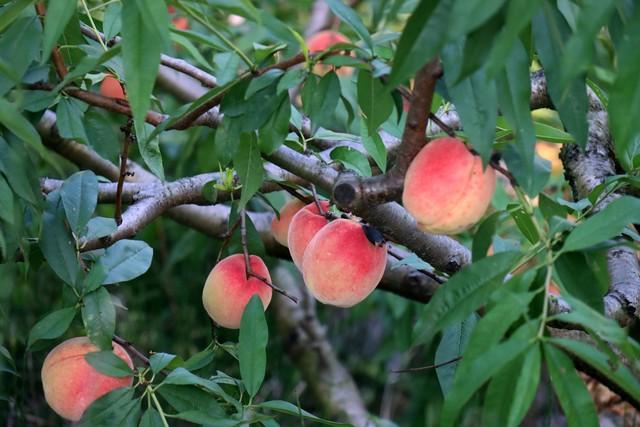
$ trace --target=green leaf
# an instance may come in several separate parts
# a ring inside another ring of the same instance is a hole
[[[244,100],[248,99],[257,92],[271,85],[275,84],[284,73],[281,69],[272,69],[258,77],[251,79],[249,84],[244,95]]]
[[[538,323],[534,320],[523,325],[508,339],[504,342],[487,348],[485,352],[464,364],[459,364],[452,390],[446,397],[441,414],[441,427],[447,427],[455,425],[456,420],[461,409],[479,388],[510,362],[533,346],[533,338],[538,329],[534,326]],[[463,361],[468,357],[465,353]]]
[[[294,68],[286,71],[283,76],[279,79],[276,90],[277,95],[280,95],[286,91],[301,84],[307,74],[306,70],[299,68]]]
[[[69,85],[72,82],[80,77],[84,77],[88,73],[92,71],[100,65],[109,61],[121,52],[121,45],[118,44],[105,51],[95,47],[95,50],[88,50],[87,56],[83,57],[80,61],[64,78],[56,87],[53,92],[57,92],[63,90],[65,86]],[[75,100],[77,104],[79,101]],[[84,112],[84,107],[82,109]]]
[[[72,139],[76,139],[86,143],[88,140],[83,123],[84,109],[83,107],[87,105],[78,100],[71,98],[63,98],[59,103],[56,110],[57,116],[56,124],[60,134],[63,138]]]
[[[2,209],[0,209],[0,219],[2,219],[8,223],[13,225],[15,222],[15,213],[14,215],[15,207],[13,193],[9,185],[1,173],[0,175],[0,206],[2,206]]]
[[[14,104],[10,103],[6,99],[0,98],[0,123],[5,126],[14,134],[19,138],[37,151],[41,156],[46,156],[45,151],[38,133],[31,123],[19,113]]]
[[[581,300],[600,313],[604,312],[603,296],[607,289],[599,285],[597,277],[587,259],[588,255],[581,252],[569,252],[560,254],[554,263],[554,267],[565,289],[573,296]]]
[[[566,418],[569,427],[597,427],[599,424],[596,409],[583,381],[576,371],[569,357],[560,350],[548,344],[543,344],[546,364],[552,384]]]
[[[85,411],[80,422],[80,426],[93,427],[97,427],[118,426],[121,421],[129,418],[130,413],[137,420],[140,410],[140,399],[134,399],[134,389],[130,387],[118,388],[102,396],[93,402]]]
[[[618,3],[613,0],[587,0],[581,6],[580,11],[577,17],[575,30],[567,41],[563,57],[561,59],[561,85],[566,86],[571,81],[577,77],[585,74],[594,59],[595,46],[594,41],[602,27],[607,24]]]
[[[338,146],[331,151],[330,156],[332,160],[338,161],[348,168],[353,170],[364,176],[371,176],[372,172],[367,158],[359,151],[350,147],[342,146]]]
[[[254,406],[258,408],[266,409],[291,415],[297,417],[301,417],[307,420],[326,425],[346,427],[350,425],[350,424],[339,423],[320,418],[289,402],[278,400],[272,400],[263,402]]]
[[[118,35],[120,32],[122,25],[121,16],[122,6],[119,2],[111,4],[105,9],[103,23],[103,33],[106,40],[108,40]]]
[[[532,218],[524,209],[522,206],[514,204],[508,204],[507,209],[514,220],[518,228],[521,232],[527,239],[530,243],[535,244],[540,240],[540,236],[536,228]]]
[[[169,17],[165,3],[154,0],[123,1],[121,14],[122,28],[122,47],[124,71],[127,87],[127,97],[133,114],[138,141],[144,141],[147,134],[144,128],[145,115],[150,106],[151,95],[160,63],[160,56],[163,49],[168,44],[169,36]]]
[[[106,277],[106,273],[103,268],[99,263],[95,263],[91,269],[85,277],[82,284],[82,290],[85,294],[93,291],[100,287],[104,281]]]
[[[160,179],[164,181],[164,170],[162,156],[159,145],[159,137],[156,136],[152,137],[154,130],[153,126],[144,122],[136,132],[138,133],[142,132],[141,138],[138,146],[140,153],[149,169]]]
[[[549,341],[578,357],[589,365],[596,369],[617,385],[635,399],[640,399],[640,382],[627,366],[618,360],[612,360],[605,354],[593,346],[586,343],[581,342],[564,338],[551,338]]]
[[[500,108],[504,116],[514,133],[516,143],[509,146],[514,150],[505,152],[505,160],[520,186],[531,196],[536,195],[542,188],[546,182],[539,182],[535,180],[535,170],[534,166],[535,152],[535,135],[529,107],[530,91],[529,58],[521,42],[516,42],[503,72],[499,73],[496,80]]]
[[[640,166],[640,125],[637,120],[630,120],[629,117],[636,117],[640,112],[640,83],[637,77],[640,72],[640,59],[637,54],[637,47],[640,43],[640,9],[638,7],[630,22],[625,27],[626,31],[622,42],[617,52],[618,68],[618,74],[611,90],[608,107],[609,117],[609,124],[613,138],[613,142],[617,160],[626,171]]]
[[[154,374],[158,374],[177,358],[175,355],[164,353],[155,353],[149,357],[149,364]]]
[[[99,287],[98,289],[85,295],[83,299],[82,314],[83,322],[89,338],[96,345],[103,350],[112,350],[112,340],[115,330],[115,309],[109,293],[104,287]]]
[[[372,73],[368,70],[360,70],[358,74],[357,91],[358,102],[366,120],[369,136],[377,133],[379,126],[386,121],[393,111],[393,100],[380,79],[373,77]]]
[[[483,69],[479,70],[470,76],[458,82],[453,81],[459,75],[463,57],[463,48],[462,41],[446,45],[442,51],[443,66],[445,71],[444,75],[449,95],[459,114],[464,131],[473,147],[480,155],[483,160],[483,164],[487,165],[492,152],[497,114],[497,95],[495,82],[488,79]]]
[[[569,235],[566,240],[562,249],[563,252],[574,251],[590,247],[620,234],[627,224],[640,222],[640,199],[629,196],[622,196],[612,202],[599,212],[578,225]]]
[[[3,7],[0,11],[0,32],[3,32],[21,13],[24,9],[32,4],[34,0],[16,0],[10,4]]]
[[[319,126],[323,126],[331,123],[332,118],[339,101],[341,92],[339,79],[333,71],[328,73],[320,79],[316,75],[310,74],[307,78],[301,92],[304,113],[312,120],[312,133],[315,133]]]
[[[104,283],[106,285],[121,282],[129,281],[145,273],[149,268],[151,264],[153,256],[153,250],[146,242],[137,240],[121,240],[106,249],[104,255],[99,258],[99,262],[107,274]]]
[[[165,384],[157,390],[161,396],[177,411],[182,413],[195,410],[213,417],[221,417],[226,414],[218,402],[214,399],[210,393],[195,386],[174,385]]]
[[[97,205],[98,191],[98,183],[96,175],[91,171],[80,171],[67,178],[60,189],[60,193],[67,220],[76,236],[80,235],[89,221]]]
[[[210,380],[205,379],[193,374],[184,368],[179,367],[173,370],[162,382],[163,387],[168,384],[181,386],[184,385],[197,385],[218,396],[222,397],[226,402],[231,404],[236,407],[238,406],[238,402],[232,398],[216,383]]]
[[[549,0],[545,0],[533,20],[533,31],[535,38],[536,48],[544,68],[548,91],[555,107],[558,112],[563,123],[575,139],[576,143],[585,148],[587,137],[587,124],[586,117],[588,106],[588,100],[586,92],[586,85],[584,77],[573,79],[566,84],[562,84],[561,65],[562,58],[568,54],[565,42],[569,36],[570,31],[566,22],[556,7]]]
[[[240,138],[238,149],[234,158],[234,166],[237,172],[240,182],[242,186],[240,202],[240,207],[244,207],[251,198],[259,189],[264,179],[263,162],[260,153],[260,149],[257,142],[255,133],[243,133]]]
[[[485,258],[492,243],[492,239],[496,230],[498,222],[503,212],[494,212],[482,221],[474,234],[472,246],[472,260],[475,262]]]
[[[533,401],[540,380],[541,354],[540,346],[534,346],[527,352],[523,354],[508,364],[493,377],[487,391],[483,405],[482,425],[496,425],[508,427],[516,427],[520,425]]]
[[[0,39],[0,60],[1,68],[0,75],[4,78],[0,78],[0,95],[3,95],[20,82],[32,63],[39,60],[40,56],[42,28],[40,20],[34,15],[18,17],[3,33]],[[17,56],[15,52],[21,52]]]
[[[113,218],[98,217],[94,217],[89,220],[87,224],[87,231],[84,237],[88,240],[94,239],[110,235],[112,233],[117,230],[117,224]]]
[[[9,352],[4,346],[0,345],[0,372],[7,372],[16,375],[17,372],[14,360]]]
[[[77,0],[58,0],[48,2],[44,22],[43,48],[42,63],[48,60],[52,50],[57,42],[64,29],[76,10],[77,4]]]
[[[246,306],[241,321],[239,336],[239,360],[241,377],[246,388],[251,397],[255,396],[259,389],[264,379],[266,368],[266,348],[268,340],[268,329],[264,313],[264,308],[261,299],[255,294]]]
[[[366,133],[366,129],[363,129],[362,136],[362,143],[367,152],[374,160],[383,173],[386,171],[387,165],[387,151],[385,146],[379,133],[375,132],[370,135]]]
[[[469,317],[461,322],[446,328],[443,331],[442,338],[436,350],[434,364],[439,365],[461,357],[467,345],[472,332],[477,322],[478,316],[473,312]],[[453,362],[436,368],[436,372],[441,389],[444,396],[448,394],[452,387],[455,374],[459,362]]]
[[[36,341],[44,339],[53,339],[59,337],[67,331],[76,314],[76,308],[72,307],[68,307],[63,309],[57,310],[50,313],[43,318],[34,325],[29,334],[27,348],[30,348]]]
[[[279,148],[284,142],[289,132],[289,122],[291,115],[291,105],[288,97],[286,94],[281,97],[280,103],[275,112],[267,122],[260,128],[258,140],[261,152],[267,154],[271,154]]]
[[[65,216],[59,192],[52,192],[47,197],[46,207],[42,217],[42,230],[39,242],[40,248],[49,265],[58,276],[65,282],[72,285],[76,284],[77,277],[80,267],[76,253],[76,249],[74,240],[70,232],[65,225]]]
[[[462,321],[479,307],[486,302],[490,294],[501,285],[505,276],[515,264],[521,254],[513,252],[504,252],[484,259],[464,267],[447,281],[447,286],[440,286],[423,311],[416,329],[419,333],[413,345],[429,343],[436,333],[445,327],[453,324],[458,321]]]
[[[358,14],[354,10],[347,6],[340,0],[325,0],[327,4],[331,9],[334,14],[353,29],[364,42],[373,54],[374,46],[371,37],[365,26],[362,22]]]
[[[402,83],[409,78],[433,57],[434,57],[446,41],[449,21],[454,0],[443,0],[439,2],[432,0],[421,0],[408,20],[399,42],[393,61],[393,67],[388,83],[388,87],[394,87]]]
[[[108,376],[121,378],[124,377],[132,376],[133,372],[126,362],[116,355],[114,354],[112,350],[105,350],[107,351],[91,352],[84,355],[85,360],[94,368],[100,372]]]
[[[164,426],[162,418],[157,410],[151,407],[149,407],[142,416],[140,420],[139,427],[155,427]]]
[[[452,8],[448,30],[447,32],[450,40],[454,40],[463,35],[472,31],[481,25],[499,11],[505,0],[456,0]]]

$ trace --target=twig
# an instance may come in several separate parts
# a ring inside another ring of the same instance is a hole
[[[393,373],[397,373],[416,372],[428,370],[435,369],[454,363],[462,359],[462,356],[459,356],[455,358],[442,363],[436,364],[420,367],[409,368],[398,370],[392,371]]]
[[[220,249],[216,260],[216,264],[220,261],[222,254],[228,245],[235,231],[238,227],[239,226],[243,216],[239,216],[234,223],[229,229],[227,233],[223,236],[223,242]],[[246,264],[246,258],[245,260],[245,266]]]
[[[500,153],[495,153],[490,160],[490,165],[497,171],[507,178],[509,182],[512,187],[516,187],[518,185],[517,181],[511,172],[505,168],[500,164]],[[473,149],[472,153],[477,154]]]
[[[291,188],[279,182],[276,183],[285,191],[297,199],[301,201],[306,204],[310,203],[312,201],[309,197],[299,194],[298,192]]]
[[[270,287],[274,291],[288,298],[297,304],[298,299],[284,290],[276,286],[266,278],[254,272],[251,267],[250,261],[250,257],[248,249],[246,226],[246,213],[245,208],[241,208],[239,213],[240,217],[240,222],[241,242],[245,264],[246,278],[253,277],[261,281]]]
[[[125,135],[123,142],[122,151],[120,155],[120,167],[117,185],[114,216],[116,223],[118,226],[122,224],[122,193],[124,180],[127,175],[126,169],[129,149],[129,145],[135,137],[132,132],[133,119],[129,119],[126,125],[121,128],[121,129]]]
[[[57,45],[55,45],[51,53],[53,64],[60,79],[64,79],[67,74],[67,69],[64,63],[64,60],[61,54]],[[42,22],[43,26],[46,13],[46,8],[43,0],[35,4],[36,11]]]
[[[316,188],[314,184],[311,184],[310,187],[312,192],[313,198],[315,204],[319,214],[325,217],[325,213],[322,207],[317,194]]]
[[[135,347],[132,343],[117,335],[113,335],[113,341],[114,341],[123,347],[138,358],[147,365],[150,363],[149,358],[142,352]]]
[[[429,114],[429,119],[434,123],[443,131],[449,136],[451,137],[455,137],[456,135],[454,130],[440,119],[437,115],[431,112]]]

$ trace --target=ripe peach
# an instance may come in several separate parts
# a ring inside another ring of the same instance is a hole
[[[347,37],[340,33],[332,30],[327,30],[316,33],[307,40],[307,44],[310,53],[315,53],[323,51],[331,47],[336,44],[343,43],[349,43],[350,41]],[[324,75],[332,69],[331,65],[317,64],[314,68],[315,74]],[[354,70],[350,67],[341,67],[336,70],[337,75],[345,76],[350,75]]]
[[[253,276],[247,279],[243,254],[235,254],[225,258],[215,265],[206,279],[202,295],[204,308],[212,319],[221,326],[238,330],[245,307],[255,293],[261,298],[265,311],[271,301],[272,293],[271,287]],[[250,259],[251,268],[254,273],[263,277],[270,282],[271,280],[268,269],[260,257],[251,254]]]
[[[459,139],[446,137],[432,140],[419,152],[407,170],[402,198],[404,207],[417,221],[420,228],[428,232],[442,234],[456,234],[470,227],[480,219],[489,205],[495,189],[495,172],[490,166],[483,172],[481,159],[473,155]]]
[[[45,398],[50,407],[63,418],[73,421],[80,420],[84,411],[98,398],[117,388],[127,387],[132,384],[132,377],[115,378],[101,373],[94,369],[84,358],[85,354],[100,350],[86,337],[76,337],[65,341],[54,348],[46,357],[42,368],[41,375]],[[113,353],[126,362],[129,367],[133,368],[132,360],[123,347],[114,342]]]
[[[171,22],[174,27],[179,30],[188,30],[190,27],[189,23],[189,19],[186,17],[184,17],[180,16],[182,17],[177,17],[173,18]]]
[[[290,253],[293,261],[298,268],[302,268],[303,256],[306,248],[310,241],[321,228],[328,224],[328,220],[324,216],[320,214],[315,203],[311,203],[296,213],[290,223],[288,237],[287,241]],[[322,209],[326,212],[329,208],[329,204],[326,200],[320,202]]]
[[[305,204],[301,201],[297,199],[292,199],[284,205],[280,211],[280,218],[274,217],[271,224],[271,230],[273,235],[277,242],[284,246],[288,246],[288,232],[291,221],[295,214],[300,210],[305,207]]]
[[[304,280],[306,285],[315,298],[324,303],[342,307],[350,307],[362,301],[373,291],[381,279],[385,270],[387,255],[386,246],[378,246],[370,242],[366,236],[361,224],[355,221],[346,219],[336,219],[321,229],[310,242],[304,254],[302,268]]]
[[[124,91],[122,86],[120,82],[114,76],[108,75],[102,80],[100,87],[100,93],[105,96],[112,98],[125,100],[126,99]]]
[[[540,140],[536,141],[535,151],[537,155],[551,162],[551,174],[554,176],[560,176],[563,171],[563,165],[559,155],[561,149],[561,145]]]

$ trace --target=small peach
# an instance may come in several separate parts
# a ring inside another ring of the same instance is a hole
[[[304,254],[302,268],[305,284],[316,299],[326,304],[342,307],[350,307],[364,300],[375,288],[382,278],[385,269],[387,257],[387,251],[385,246],[378,246],[369,241],[361,224],[355,221],[346,219],[337,219],[324,227],[313,237]]]
[[[271,230],[274,237],[277,242],[284,246],[288,246],[288,232],[291,221],[295,214],[306,206],[302,201],[296,199],[292,199],[284,205],[280,211],[280,218],[274,217],[271,224]]]
[[[321,215],[315,203],[311,203],[296,213],[290,223],[287,241],[290,253],[293,261],[298,268],[302,267],[303,256],[306,248],[310,241],[321,228],[329,223],[325,216]],[[324,212],[328,211],[330,204],[326,201],[321,201],[320,204]]]
[[[561,145],[559,144],[538,140],[536,143],[535,150],[537,155],[551,162],[551,172],[552,176],[560,176],[563,171],[563,165],[559,155],[561,149]]]
[[[63,418],[73,421],[79,421],[87,408],[97,399],[115,389],[132,385],[132,377],[116,378],[100,373],[87,362],[84,357],[87,353],[100,351],[87,337],[76,337],[65,341],[54,348],[46,357],[42,368],[41,375],[45,398],[50,407]],[[118,343],[113,343],[113,353],[126,362],[129,367],[133,368],[132,360],[125,350]]]
[[[246,306],[253,295],[257,294],[262,301],[265,311],[271,301],[272,289],[262,281],[255,277],[246,277],[245,262],[243,254],[235,254],[225,258],[216,264],[206,279],[202,295],[204,308],[212,319],[221,326],[232,329],[238,329]],[[260,257],[251,254],[250,259],[251,270],[256,274],[266,279],[270,282],[271,280],[268,269]]]
[[[316,33],[307,40],[307,44],[310,53],[317,53],[326,50],[335,45],[341,43],[349,43],[350,41],[347,37],[340,33],[332,30],[327,30]],[[317,64],[314,68],[314,72],[320,75],[324,75],[332,69],[332,66],[323,64]],[[354,70],[350,67],[341,67],[336,70],[337,75],[346,76],[350,75]]]
[[[179,16],[181,17],[176,17],[171,20],[172,24],[176,29],[181,30],[188,30],[190,27],[189,20],[187,17]]]
[[[470,227],[480,219],[489,205],[495,189],[495,171],[490,167],[483,171],[481,159],[470,152],[462,141],[454,138],[447,137],[432,140],[421,150],[412,162],[406,173],[402,199],[404,207],[417,221],[420,228],[428,232],[440,234],[456,234]]]
[[[102,81],[100,87],[100,93],[105,96],[112,98],[125,100],[126,99],[124,91],[122,86],[118,79],[111,75],[107,75]]]

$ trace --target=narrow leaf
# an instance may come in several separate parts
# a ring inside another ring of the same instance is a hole
[[[76,314],[76,309],[73,307],[68,307],[50,313],[35,324],[29,334],[27,348],[30,348],[36,341],[44,339],[53,339],[59,337],[67,331]]]
[[[266,347],[268,339],[268,330],[265,318],[263,305],[261,299],[255,294],[246,306],[241,321],[239,337],[239,351],[240,373],[248,393],[253,397],[258,391],[264,379],[266,368]]]

